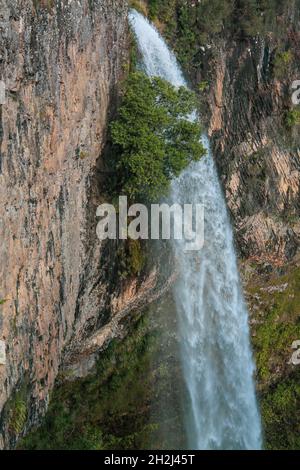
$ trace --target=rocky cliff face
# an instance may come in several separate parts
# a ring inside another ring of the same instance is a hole
[[[47,406],[49,394],[61,364],[76,364],[73,369],[81,374],[93,361],[90,355],[100,349],[111,338],[122,333],[120,322],[125,314],[155,287],[156,277],[155,272],[139,283],[135,280],[122,286],[112,285],[115,250],[106,245],[102,247],[96,236],[96,206],[103,201],[101,184],[97,173],[106,139],[108,119],[116,100],[118,84],[123,75],[128,53],[127,2],[123,0],[61,1],[55,2],[44,0],[0,0],[0,78],[6,85],[6,103],[0,106],[0,225],[1,237],[0,258],[0,298],[6,300],[0,307],[0,337],[2,350],[0,370],[0,406],[1,414],[0,447],[12,445],[21,433],[39,418]]]
[[[281,19],[286,22],[287,34],[284,46],[279,45],[276,37],[256,38],[240,41],[226,40],[215,43],[215,55],[212,61],[211,51],[204,51],[205,75],[211,85],[207,98],[208,108],[208,118],[207,123],[217,164],[236,232],[238,247],[243,257],[267,264],[280,265],[296,256],[299,245],[300,226],[299,222],[300,192],[300,172],[299,125],[287,126],[288,118],[293,109],[292,100],[292,82],[300,78],[299,57],[299,18],[297,8],[290,17]],[[283,46],[286,56],[281,56],[279,52]],[[290,57],[288,63],[284,64],[284,57]],[[284,72],[279,70],[281,59]]]

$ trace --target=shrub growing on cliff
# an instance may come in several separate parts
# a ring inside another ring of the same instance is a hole
[[[278,52],[275,57],[274,64],[274,71],[275,77],[279,79],[283,79],[286,75],[288,71],[293,60],[293,54],[291,50],[287,50],[289,51]]]
[[[299,108],[295,108],[293,109],[292,109],[287,113],[285,121],[286,122],[286,126],[290,129],[297,125],[300,125],[300,110]]]
[[[151,201],[156,200],[167,193],[171,179],[177,176],[190,162],[199,160],[205,152],[200,140],[201,130],[198,123],[190,121],[187,116],[192,113],[196,105],[195,94],[183,87],[177,89],[167,82],[157,77],[151,79],[141,72],[133,72],[129,77],[125,85],[123,97],[118,116],[111,126],[111,134],[113,143],[115,147],[115,169],[117,176],[118,193],[123,192],[132,200]]]
[[[17,435],[21,433],[23,429],[26,422],[27,416],[27,409],[25,401],[20,397],[22,396],[17,395],[12,405],[10,412],[9,424],[9,428],[11,432]]]

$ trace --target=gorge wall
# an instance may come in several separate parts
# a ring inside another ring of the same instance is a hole
[[[239,43],[225,41],[218,45],[218,57],[209,71],[215,78],[208,98],[210,113],[208,128],[212,139],[214,152],[229,208],[235,226],[238,247],[243,257],[267,264],[278,265],[291,260],[297,253],[299,246],[300,227],[298,219],[300,203],[299,124],[288,129],[287,120],[292,108],[292,83],[300,76],[299,63],[299,37],[290,24],[291,29],[288,34],[285,49],[293,54],[293,62],[285,66],[284,76],[275,76],[277,71],[274,62],[278,49],[278,44],[270,39],[257,38]]]
[[[49,394],[61,364],[75,364],[73,368],[80,375],[90,366],[91,354],[99,350],[111,338],[122,334],[121,318],[135,303],[139,303],[155,286],[156,279],[155,270],[139,285],[135,279],[122,286],[115,282],[113,286],[115,247],[102,246],[96,236],[96,208],[103,200],[101,178],[97,177],[106,140],[108,119],[115,107],[119,84],[124,74],[128,60],[127,2],[123,0],[62,1],[0,0],[0,78],[6,85],[6,102],[0,106],[0,236],[1,240],[0,257],[0,337],[3,353],[0,369],[0,448],[12,446],[20,434],[37,421],[46,408]]]

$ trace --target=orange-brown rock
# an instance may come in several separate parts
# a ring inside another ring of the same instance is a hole
[[[0,307],[0,340],[5,343],[6,361],[0,365],[0,447],[13,445],[17,436],[8,420],[13,411],[15,393],[25,389],[24,398],[27,418],[26,427],[37,421],[47,406],[49,394],[68,345],[72,339],[95,332],[109,320],[110,284],[101,273],[105,262],[101,245],[96,236],[95,210],[101,198],[101,186],[95,176],[97,163],[105,145],[108,119],[116,99],[118,82],[122,77],[128,53],[127,2],[123,0],[92,0],[45,2],[26,0],[0,0],[0,78],[6,85],[6,103],[0,106],[0,299],[8,299]]]

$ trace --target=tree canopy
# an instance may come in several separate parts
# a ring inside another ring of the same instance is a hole
[[[111,125],[111,135],[115,150],[115,170],[117,175],[119,190],[133,200],[152,202],[167,194],[172,178],[177,177],[190,162],[199,160],[205,153],[201,140],[201,129],[199,123],[189,118],[196,108],[196,99],[194,93],[184,87],[177,89],[168,82],[157,77],[151,79],[141,72],[132,72],[126,82],[121,105],[116,119]]]

